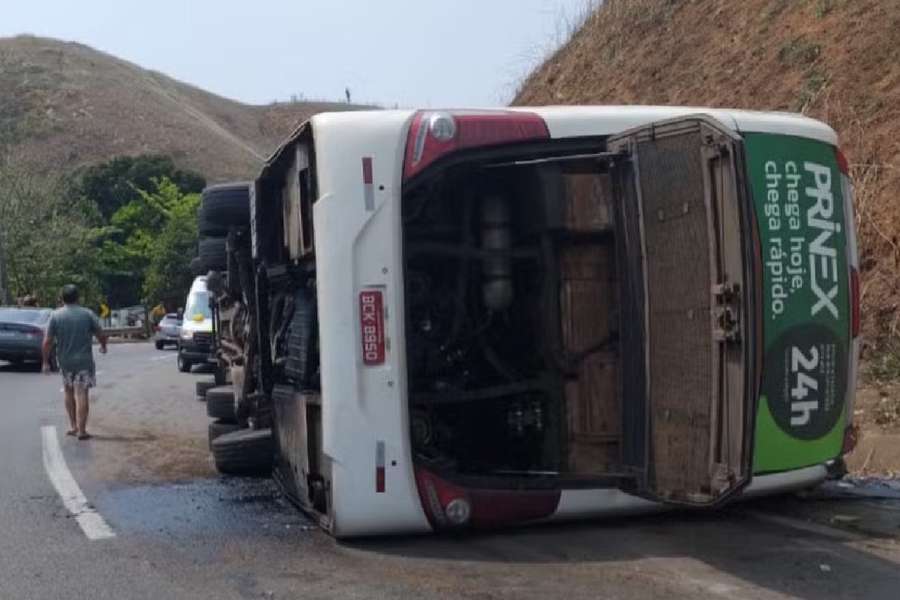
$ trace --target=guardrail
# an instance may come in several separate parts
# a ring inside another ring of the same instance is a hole
[[[110,337],[147,337],[147,331],[145,327],[141,326],[136,326],[134,327],[108,328],[103,329],[104,334]]]

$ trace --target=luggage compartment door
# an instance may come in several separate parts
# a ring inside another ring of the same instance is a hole
[[[620,225],[626,256],[622,304],[629,305],[633,320],[621,326],[632,331],[624,336],[623,361],[633,361],[632,375],[623,384],[623,429],[630,438],[626,459],[637,474],[632,492],[659,501],[702,506],[716,504],[744,487],[750,480],[754,389],[753,340],[751,310],[753,282],[750,230],[741,138],[711,118],[700,115],[646,126],[609,139],[609,150],[621,156],[614,167]]]

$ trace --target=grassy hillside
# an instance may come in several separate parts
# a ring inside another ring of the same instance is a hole
[[[286,103],[252,107],[212,94],[80,44],[27,36],[0,39],[0,143],[11,144],[18,159],[42,169],[70,168],[123,155],[162,153],[171,155],[180,166],[196,170],[212,181],[251,177],[264,159],[297,123],[316,112],[354,108],[342,103]]]
[[[838,130],[857,184],[856,205],[861,247],[864,332],[870,348],[891,344],[900,328],[900,210],[893,198],[900,185],[900,2],[893,0],[618,0],[607,0],[574,32],[570,40],[524,81],[513,103],[520,105],[538,104],[621,103],[699,105],[797,111],[826,121]]]

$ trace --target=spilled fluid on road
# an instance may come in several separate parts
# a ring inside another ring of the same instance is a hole
[[[248,535],[266,532],[277,535],[294,534],[315,528],[313,522],[285,499],[274,482],[268,478],[220,478],[199,480],[188,483],[137,486],[106,491],[97,496],[94,503],[98,509],[119,531],[170,536]]]

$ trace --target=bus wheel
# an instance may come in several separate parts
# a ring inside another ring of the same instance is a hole
[[[234,400],[234,393],[230,386],[218,386],[207,389],[205,395],[207,407],[207,414],[210,418],[222,420],[222,422],[235,423],[236,419]]]
[[[200,380],[195,383],[195,389],[198,400],[204,400],[208,390],[218,385],[215,381],[209,380]]]
[[[209,449],[212,450],[213,441],[222,435],[237,431],[241,428],[236,424],[218,420],[214,420],[208,426]]]
[[[228,383],[226,373],[226,368],[222,366],[217,364],[214,373],[214,380],[216,385],[219,386],[224,385]]]
[[[271,473],[274,461],[274,454],[275,448],[271,429],[252,430],[247,428],[220,435],[212,441],[212,454],[218,471],[223,474],[253,476],[265,476]]]

